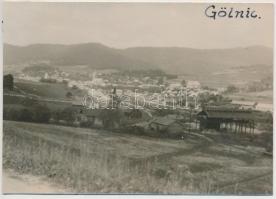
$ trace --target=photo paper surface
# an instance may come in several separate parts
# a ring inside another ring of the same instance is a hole
[[[274,14],[273,3],[164,3],[66,2],[3,2],[3,152],[2,165],[3,169],[2,190],[4,194],[164,194],[190,195],[272,195],[273,189],[273,71]]]

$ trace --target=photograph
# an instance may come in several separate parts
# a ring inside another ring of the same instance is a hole
[[[146,2],[68,2],[6,1],[2,3],[3,78],[2,194],[62,194],[154,195],[273,196],[273,78],[274,12],[273,3],[232,3]]]

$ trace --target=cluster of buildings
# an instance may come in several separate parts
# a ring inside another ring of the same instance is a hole
[[[38,76],[26,74],[20,74],[17,78],[36,82],[61,83],[66,83],[68,87],[82,90],[87,92],[87,94],[96,98],[105,101],[108,99],[111,89],[115,87],[117,88],[117,95],[122,96],[126,96],[133,98],[137,96],[141,96],[145,102],[160,106],[187,106],[191,105],[195,108],[199,107],[197,99],[199,94],[209,92],[207,93],[217,94],[220,92],[216,90],[212,91],[203,89],[198,81],[190,80],[184,80],[181,78],[174,78],[169,79],[164,76],[155,76],[153,77],[133,74],[133,76],[119,73],[103,73],[96,71],[88,75],[88,79],[79,79],[73,78],[69,73],[55,69],[51,71],[39,71]]]
[[[226,131],[236,133],[246,133],[253,134],[256,125],[253,110],[245,109],[221,107],[212,107],[210,106],[205,108],[200,111],[193,112],[181,111],[176,112],[162,116],[152,115],[145,109],[116,109],[116,115],[110,117],[111,113],[106,113],[109,115],[102,115],[107,110],[103,109],[87,109],[80,105],[76,105],[77,115],[74,124],[79,125],[83,123],[89,124],[89,127],[107,128],[125,130],[129,133],[136,133],[157,136],[181,136],[183,133],[198,130],[212,129],[218,131]]]
[[[53,71],[43,72],[39,71],[36,73],[34,72],[30,74],[26,73],[24,73],[18,74],[17,78],[20,79],[29,81],[40,82],[60,83],[62,83],[70,81],[69,76],[69,74],[63,71],[57,70],[57,69]]]
[[[87,91],[88,96],[91,96],[93,101],[93,97],[99,99],[98,104],[94,104],[94,109],[87,109],[83,105],[76,106],[77,110],[75,124],[78,125],[84,124],[91,127],[99,126],[101,127],[110,126],[113,128],[119,128],[127,123],[132,131],[147,132],[154,134],[181,134],[184,130],[191,129],[213,129],[218,130],[227,129],[236,132],[254,132],[255,125],[252,111],[247,108],[227,108],[223,107],[217,108],[206,108],[200,111],[200,107],[198,101],[198,95],[206,93],[216,95],[222,92],[218,90],[204,89],[198,81],[190,80],[183,81],[183,79],[168,79],[161,77],[152,78],[139,76],[131,77],[128,76],[122,77],[117,74],[113,77],[109,75],[102,75],[95,72],[92,74],[90,79],[82,80],[72,79],[68,73],[57,70],[51,73],[46,72],[41,76],[33,76],[26,74],[20,74],[18,78],[36,82],[41,81],[60,83],[66,83],[69,88]],[[115,87],[115,95],[121,99],[128,97],[130,98],[129,105],[135,107],[134,109],[120,109],[119,114],[113,119],[107,116],[103,116],[104,112],[101,108],[101,99],[106,105],[110,100],[110,95]],[[192,109],[188,108],[183,111],[176,111],[171,114],[167,114],[163,116],[151,114],[155,112],[147,106],[142,109],[137,109],[135,106],[137,96],[146,103],[156,103],[156,105],[162,105],[164,109],[168,109],[180,101],[185,103],[181,104],[186,107],[192,105]],[[188,111],[195,111],[196,114],[193,113]]]
[[[43,78],[42,76],[40,80],[57,82],[58,83],[67,82],[71,79],[69,79],[69,74],[63,71],[57,70],[55,70],[55,71],[51,73],[45,72]]]
[[[33,76],[25,74],[20,74],[16,77],[19,79],[25,80],[29,81],[38,82],[41,80],[41,77],[37,76]]]

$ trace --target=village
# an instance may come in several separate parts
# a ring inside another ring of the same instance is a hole
[[[274,76],[274,6],[270,3],[250,4],[167,2],[50,2],[29,2],[5,1],[3,20],[3,56],[2,167],[2,190],[4,194],[30,194],[95,195],[99,194],[120,196],[133,195],[199,196],[203,195],[218,196],[268,196],[273,195],[273,170]]]
[[[175,76],[172,77],[166,74],[154,71],[145,75],[122,72],[110,72],[96,70],[91,73],[72,77],[72,74],[50,67],[38,67],[36,73],[28,69],[18,75],[14,75],[17,81],[37,82],[43,84],[64,84],[68,89],[75,90],[80,90],[86,95],[82,96],[73,95],[71,92],[67,92],[62,101],[70,102],[68,108],[73,114],[72,118],[68,121],[61,117],[56,117],[57,113],[49,118],[49,123],[82,127],[110,129],[114,131],[126,132],[154,136],[160,136],[181,138],[185,132],[199,132],[203,130],[209,129],[221,132],[223,131],[253,135],[259,132],[258,127],[258,123],[255,118],[256,113],[261,111],[256,108],[258,103],[242,104],[233,103],[231,99],[223,96],[233,87],[215,89],[202,86],[199,81],[191,80],[186,80],[181,77]],[[49,97],[44,98],[39,101],[54,100]],[[53,99],[58,101],[61,99]]]
[[[19,76],[10,74],[4,75],[4,108],[3,113],[5,128],[5,140],[9,139],[15,146],[23,145],[28,146],[38,142],[31,150],[23,148],[23,158],[29,157],[40,165],[44,165],[44,160],[30,155],[39,150],[53,150],[60,155],[52,157],[47,165],[55,164],[62,164],[61,168],[67,170],[69,164],[63,164],[69,154],[72,164],[69,177],[64,184],[72,184],[77,191],[83,190],[84,184],[76,185],[75,182],[78,178],[82,183],[86,183],[79,174],[74,175],[73,171],[78,171],[78,162],[86,168],[88,164],[78,157],[83,157],[89,161],[99,161],[99,165],[96,170],[102,171],[102,167],[108,167],[109,175],[113,175],[114,163],[105,163],[105,156],[118,162],[120,168],[114,167],[119,172],[125,172],[125,167],[129,169],[125,176],[132,178],[132,172],[138,172],[137,176],[150,175],[150,180],[165,180],[171,176],[177,176],[189,179],[184,183],[198,188],[203,175],[218,172],[212,179],[213,185],[206,191],[215,192],[232,191],[232,186],[237,187],[236,183],[250,184],[253,179],[264,176],[263,183],[270,184],[268,177],[272,173],[271,169],[264,164],[271,161],[273,154],[273,121],[272,112],[256,109],[257,103],[245,104],[238,104],[234,102],[226,95],[233,87],[222,89],[214,89],[202,86],[200,82],[179,77],[168,79],[159,75],[155,77],[145,77],[141,75],[133,77],[115,74],[116,83],[110,81],[112,75],[102,75],[99,71],[88,75],[91,80],[77,80],[72,78],[69,73],[54,70],[54,73],[43,72],[39,75],[22,74]],[[19,164],[23,165],[21,170],[26,171],[37,166],[26,164],[18,156],[15,161],[6,161],[4,165],[8,168],[15,168]],[[64,171],[55,171],[55,165],[49,170],[38,167],[41,173],[48,175],[50,179],[60,180],[65,178],[60,176]],[[230,177],[225,178],[229,186],[220,180],[222,176],[229,175],[236,168],[244,173],[248,173],[249,178],[238,175],[233,184]],[[89,185],[89,189],[102,191],[102,186],[95,189],[94,185]],[[89,167],[88,176],[98,172]],[[248,193],[241,185],[239,189],[241,193]],[[132,79],[135,84],[127,84],[128,79]],[[22,150],[11,146],[8,150]],[[260,161],[264,161],[260,168],[256,164]],[[178,190],[182,191],[184,185],[180,184]],[[182,180],[174,180],[173,183],[182,183]],[[202,180],[204,185],[211,180]],[[24,136],[22,140],[15,138]],[[236,166],[237,161],[242,166]],[[6,156],[10,154],[6,149]],[[124,188],[131,191],[133,188]],[[249,167],[255,170],[245,169]],[[144,85],[153,85],[148,87]],[[162,192],[163,188],[158,191]]]

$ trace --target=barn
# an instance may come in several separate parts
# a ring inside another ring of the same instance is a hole
[[[223,107],[207,107],[197,114],[197,120],[199,120],[200,124],[200,130],[207,129],[223,130],[238,132],[247,132],[248,129],[250,133],[254,132],[254,115],[252,110],[248,109],[227,108]]]

